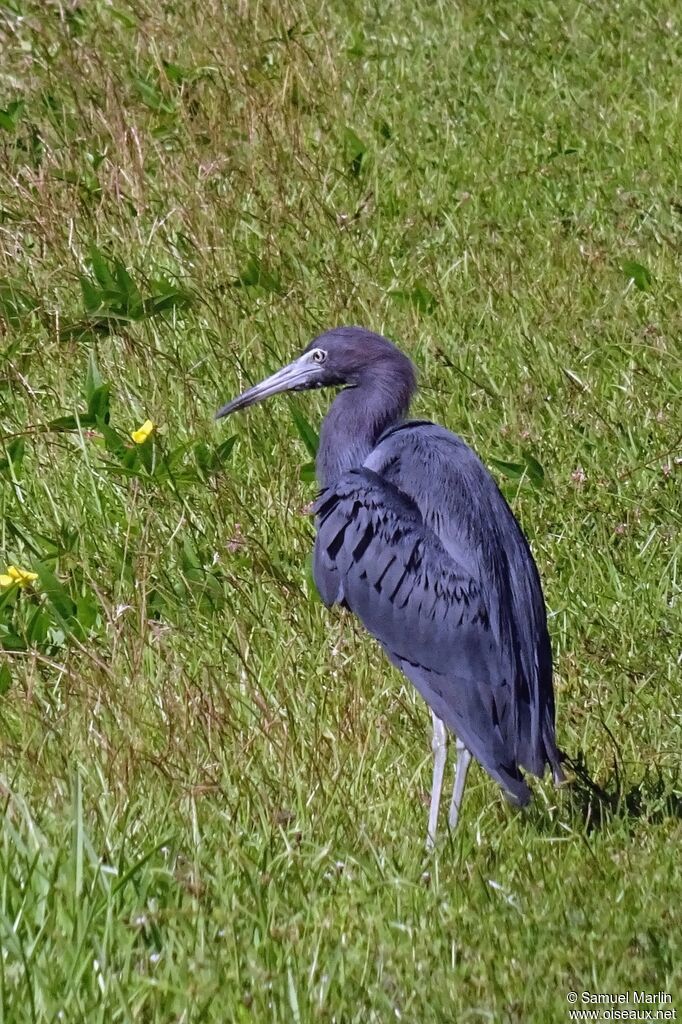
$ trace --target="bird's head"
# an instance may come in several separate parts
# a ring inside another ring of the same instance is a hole
[[[331,386],[355,387],[370,377],[384,384],[391,382],[391,386],[402,384],[408,395],[408,403],[415,387],[415,373],[411,361],[390,341],[382,336],[359,327],[340,327],[326,332],[313,339],[299,357],[258,384],[250,388],[221,408],[215,416],[221,418],[281,392],[307,390]]]

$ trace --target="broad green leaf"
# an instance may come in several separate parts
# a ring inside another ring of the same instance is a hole
[[[143,466],[149,475],[157,475],[161,477],[168,475],[168,470],[165,462],[158,458],[157,455],[159,448],[154,434],[152,434],[141,444],[134,446],[134,454],[137,464]]]
[[[69,630],[71,621],[76,613],[76,605],[63,585],[49,568],[43,563],[37,563],[35,569],[38,574],[42,591],[55,612],[63,628]]]
[[[26,641],[21,637],[11,628],[4,626],[0,626],[0,648],[9,651],[22,651],[26,650]]]
[[[84,427],[89,428],[96,425],[96,420],[95,416],[87,414],[82,414],[78,416],[63,416],[50,421],[48,425],[49,429],[57,431],[73,431],[78,430]]]
[[[193,446],[193,455],[198,468],[204,474],[210,472],[212,461],[212,452],[208,445],[204,442],[200,441]],[[172,467],[177,461],[177,452],[172,452],[169,458],[169,463]]]
[[[132,17],[129,14],[114,7],[109,7],[108,10],[110,11],[112,18],[116,19],[125,27],[129,29],[136,29],[138,26],[138,22]]]
[[[106,152],[95,150],[90,152],[85,152],[85,159],[90,165],[94,171],[97,171],[103,162],[106,156]]]
[[[236,441],[236,436],[231,436],[217,446],[211,447],[204,442],[198,442],[192,446],[194,458],[199,472],[203,479],[220,471],[231,452]]]
[[[95,174],[88,169],[82,173],[71,171],[54,172],[51,177],[58,181],[62,181],[80,188],[86,196],[91,197],[101,193],[102,189],[99,181]]]
[[[304,416],[300,412],[295,405],[291,405],[291,414],[298,432],[310,456],[315,459],[319,445],[319,436]]]
[[[363,165],[367,156],[367,146],[351,127],[346,127],[343,138],[344,152],[348,167],[349,172],[355,177],[359,177],[363,169]]]
[[[93,274],[97,282],[103,289],[116,290],[116,282],[105,257],[99,249],[94,244],[89,247],[89,259]]]
[[[161,294],[155,295],[144,299],[142,305],[143,314],[148,317],[154,316],[172,309],[182,309],[190,307],[192,303],[192,298],[189,294],[178,289],[173,289]]]
[[[129,471],[140,479],[144,478],[144,475],[140,473],[140,451],[145,449],[145,445],[140,446],[134,445],[125,448],[120,460],[122,468]]]
[[[416,308],[427,313],[433,312],[437,305],[437,301],[433,293],[423,283],[417,283],[410,293],[410,300]]]
[[[47,638],[49,629],[54,624],[46,608],[40,606],[33,611],[26,628],[26,639],[30,647],[39,647],[44,644]]]
[[[436,309],[437,301],[433,293],[422,283],[418,283],[411,289],[396,289],[390,290],[388,294],[398,301],[406,305],[411,305],[422,312],[431,313]]]
[[[82,340],[94,333],[106,336],[129,326],[132,318],[125,312],[107,311],[98,315],[92,314],[82,320],[66,325],[60,329],[60,338],[67,340]],[[115,300],[119,304],[123,296],[116,292]],[[99,294],[106,304],[107,298],[103,292]]]
[[[545,481],[545,473],[543,467],[539,462],[529,451],[524,449],[522,453],[526,464],[526,468],[529,479],[536,486],[543,486]]]
[[[4,109],[0,109],[0,129],[11,132],[14,132],[25,108],[25,102],[22,100],[14,100]]]
[[[66,642],[66,637],[71,631],[66,627],[60,627],[54,624],[50,626],[48,633],[47,642],[51,647],[61,648],[65,646]]]
[[[621,265],[622,272],[630,279],[632,280],[638,290],[644,291],[649,290],[653,280],[651,272],[643,265],[635,261],[629,260],[625,260]]]
[[[7,516],[4,520],[4,525],[11,535],[19,540],[39,559],[54,557],[60,552],[61,544],[53,538],[34,532],[29,532],[25,527]]]
[[[387,141],[391,140],[393,136],[393,131],[391,126],[383,117],[375,126],[383,139]]]
[[[122,302],[123,309],[131,318],[136,319],[142,315],[143,311],[143,301],[140,291],[125,267],[120,261],[115,261],[114,270],[116,280]]]
[[[103,467],[104,471],[114,476],[119,476],[125,479],[135,479],[149,484],[149,476],[146,472],[142,472],[137,466],[138,461],[137,452],[129,452],[127,456],[121,460],[121,465],[108,464]]]
[[[225,462],[230,455],[237,439],[237,435],[232,435],[216,447],[213,453],[213,467],[218,468]]]
[[[194,546],[189,538],[185,537],[183,540],[182,557],[182,565],[183,571],[187,572],[191,570],[199,570],[202,568],[200,559]]]
[[[107,384],[101,384],[90,396],[88,404],[88,419],[92,418],[96,421],[100,419],[107,421],[109,417],[110,401],[110,386]]]
[[[179,466],[187,453],[192,451],[195,457],[195,461],[199,464],[199,459],[197,456],[197,450],[202,446],[209,452],[208,446],[203,442],[186,442],[173,449],[168,455],[166,460],[168,467],[172,470]]]
[[[83,297],[84,308],[87,313],[93,313],[102,309],[105,302],[105,296],[101,289],[97,288],[90,279],[82,275],[79,275],[79,281]]]
[[[157,85],[148,79],[137,76],[132,76],[133,82],[138,92],[143,103],[157,113],[171,113],[175,110],[175,106],[171,101],[166,99]]]
[[[78,597],[76,603],[76,618],[84,632],[88,632],[96,623],[99,609],[94,595],[90,592]]]
[[[267,292],[274,293],[278,293],[282,290],[280,277],[276,272],[272,272],[266,269],[258,258],[251,256],[247,262],[246,266],[237,279],[234,285],[244,287],[258,287]]]
[[[520,464],[497,459],[491,457],[488,461],[505,476],[509,479],[514,480],[521,480],[527,471],[526,464]]]
[[[88,364],[85,385],[85,396],[89,406],[93,395],[103,384],[103,380],[99,371],[94,350],[90,350],[88,357]]]
[[[24,438],[20,437],[15,439],[6,446],[6,456],[0,459],[0,474],[10,476],[10,468],[16,477],[20,471],[25,452],[25,443]]]
[[[108,423],[103,417],[96,420],[96,426],[101,433],[105,443],[105,447],[108,452],[120,459],[128,452],[130,447],[126,442]]]
[[[316,471],[315,462],[311,461],[301,466],[300,471],[300,478],[303,482],[308,483],[315,482],[316,478]]]
[[[0,696],[4,696],[11,687],[12,679],[11,673],[8,665],[5,662],[0,668]],[[2,638],[0,635],[0,646],[2,646]]]
[[[165,74],[169,81],[176,85],[181,85],[186,82],[190,82],[203,75],[205,69],[199,68],[194,69],[185,67],[164,59],[162,63]]]

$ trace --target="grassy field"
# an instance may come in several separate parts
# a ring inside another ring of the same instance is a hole
[[[0,1022],[274,1022],[347,1024],[568,1021],[567,992],[667,991],[682,1013],[680,635],[682,304],[680,300],[682,12],[677,4],[590,2],[290,2],[5,0],[0,6],[0,751]],[[218,405],[292,356],[320,329],[357,322],[397,339],[419,366],[422,388],[414,411],[460,432],[492,467],[530,538],[545,584],[556,663],[559,743],[598,781],[600,799],[579,781],[558,793],[545,781],[528,813],[513,812],[480,769],[472,769],[459,830],[428,857],[423,847],[431,766],[428,710],[352,618],[322,608],[310,579],[309,458],[291,408],[317,427],[330,395],[282,399],[219,426],[211,420]],[[149,418],[156,430],[139,445],[129,435]],[[12,583],[10,565],[37,575]]]

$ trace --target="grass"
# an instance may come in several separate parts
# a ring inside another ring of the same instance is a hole
[[[681,225],[680,9],[650,2],[344,3],[68,3],[9,0],[0,6],[0,479],[2,563],[37,572],[33,584],[0,590],[0,702],[3,826],[0,841],[0,1021],[203,1022],[558,1022],[568,1020],[567,992],[669,991],[681,1009],[680,723]],[[330,396],[281,399],[219,427],[211,415],[247,381],[265,375],[327,325],[361,322],[398,340],[417,362],[423,386],[414,411],[458,430],[493,467],[533,544],[550,608],[561,746],[586,763],[605,794],[600,800],[579,782],[559,793],[542,782],[529,813],[513,813],[481,770],[472,770],[460,828],[429,859],[423,851],[430,772],[429,719],[424,706],[352,618],[319,605],[306,568],[313,527],[303,512],[314,494],[291,404],[316,426]],[[128,436],[149,417],[159,428],[142,446]]]

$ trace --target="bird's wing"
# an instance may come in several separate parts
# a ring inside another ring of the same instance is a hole
[[[529,800],[529,791],[518,769],[512,664],[495,638],[480,583],[464,561],[453,557],[425,521],[416,503],[400,488],[367,467],[345,473],[336,484],[322,493],[315,506],[318,528],[314,554],[314,578],[325,604],[345,603],[380,642],[393,662],[409,677],[435,712],[454,732],[517,804]]]
[[[561,778],[560,755],[555,743],[551,648],[547,630],[545,606],[539,576],[528,543],[508,505],[487,469],[465,441],[439,426],[428,422],[408,422],[386,432],[364,464],[415,502],[425,525],[432,529],[451,558],[469,571],[477,581],[503,664],[512,663],[511,698],[517,730],[516,761],[529,771],[542,775],[546,763],[551,763],[556,778]]]

